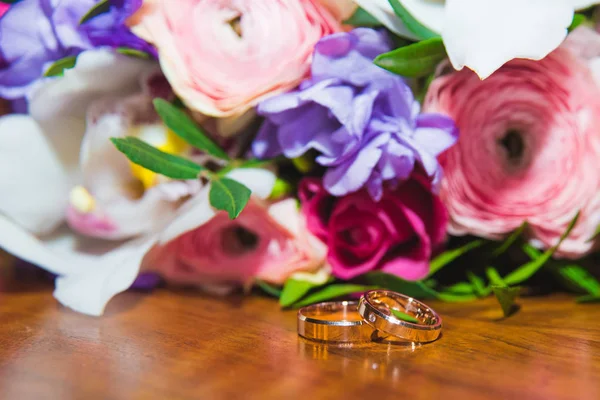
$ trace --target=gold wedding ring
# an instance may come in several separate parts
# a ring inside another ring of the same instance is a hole
[[[365,321],[375,329],[389,335],[391,335],[410,342],[421,343],[425,343],[434,341],[440,336],[442,324],[441,318],[435,311],[423,303],[410,297],[392,291],[382,290],[373,290],[365,293],[359,301],[358,312]],[[394,316],[392,309],[409,315],[417,319],[419,323],[413,323],[405,321]]]
[[[316,304],[302,308],[298,312],[298,334],[307,339],[328,342],[349,343],[353,343],[370,341],[375,330],[361,318],[357,311],[358,307],[358,302],[354,301],[341,301],[339,302],[328,302]]]

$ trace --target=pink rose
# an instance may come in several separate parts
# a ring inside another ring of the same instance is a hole
[[[0,17],[7,12],[10,7],[10,5],[5,3],[0,3]]]
[[[206,223],[179,236],[165,244],[154,248],[147,257],[144,270],[158,272],[167,280],[179,284],[208,286],[218,284],[244,285],[256,278],[280,285],[295,272],[314,272],[325,264],[326,248],[324,244],[307,230],[295,200],[289,199],[267,206],[253,198],[237,219],[231,221],[225,212],[220,212]]]
[[[441,196],[448,209],[451,219],[450,232],[454,234],[468,234],[497,239],[501,238],[528,220],[530,227],[529,234],[533,241],[546,247],[554,246],[578,210],[582,212],[579,221],[569,238],[562,244],[557,256],[578,257],[591,250],[594,244],[589,241],[600,221],[600,93],[587,62],[591,55],[582,56],[568,41],[542,61],[519,60],[511,61],[483,82],[467,69],[439,77],[430,85],[423,111],[444,113],[454,118],[461,132],[459,142],[442,156],[441,162],[445,170],[445,178],[442,184]],[[595,46],[599,56],[600,46]]]
[[[366,191],[356,192],[340,198],[330,196],[325,190],[319,180],[307,178],[301,182],[299,190],[303,213],[306,215],[308,228],[329,246],[328,260],[331,265],[333,274],[342,279],[350,279],[375,269],[396,275],[408,280],[418,280],[424,278],[429,270],[429,261],[432,254],[444,240],[448,218],[443,203],[427,189],[420,181],[415,180],[407,181],[394,190],[386,189],[381,200],[375,203]]]
[[[241,114],[265,98],[292,89],[308,74],[313,47],[321,37],[341,30],[340,22],[317,0],[152,0],[144,2],[144,7],[130,20],[134,32],[158,48],[161,65],[165,74],[176,92],[191,109],[207,115],[222,117]]]

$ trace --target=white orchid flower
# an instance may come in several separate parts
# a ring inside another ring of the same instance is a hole
[[[76,67],[65,72],[63,77],[42,81],[30,97],[30,115],[11,115],[0,118],[0,248],[58,275],[55,296],[61,303],[82,313],[100,315],[109,299],[116,294],[129,288],[139,273],[144,256],[160,237],[165,225],[170,232],[178,232],[177,218],[182,199],[194,194],[206,197],[204,204],[208,204],[208,188],[200,189],[200,182],[165,181],[149,171],[131,165],[108,141],[109,136],[135,135],[165,150],[181,154],[185,149],[156,119],[149,96],[142,91],[139,80],[156,69],[155,63],[115,54],[107,50],[94,50],[80,54]],[[275,178],[271,173],[261,170],[242,181],[257,177],[258,183],[243,182],[260,194],[269,193]],[[202,218],[209,219],[215,212],[208,206]],[[127,242],[120,240],[135,237]]]
[[[566,37],[568,28],[572,22],[574,11],[588,7],[599,2],[586,0],[398,0],[406,10],[424,26],[441,35],[451,62],[455,69],[459,70],[466,66],[475,72],[482,79],[486,78],[508,61],[515,58],[538,60],[542,59],[561,44]],[[395,14],[388,0],[354,0],[363,8],[391,30],[399,35],[412,39],[417,39]]]

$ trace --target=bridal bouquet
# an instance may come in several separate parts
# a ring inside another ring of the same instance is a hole
[[[595,1],[575,0],[251,0],[4,0],[0,6],[0,92],[4,117],[0,117],[0,249],[56,275],[55,297],[61,304],[83,313],[100,316],[111,297],[130,288],[150,288],[164,283],[191,286],[223,295],[238,289],[277,296],[283,307],[295,307],[384,287],[421,299],[468,301],[495,294],[506,314],[513,312],[516,295],[558,290],[578,292],[577,302],[600,301],[600,284],[593,264],[600,224],[600,35],[596,30]]]

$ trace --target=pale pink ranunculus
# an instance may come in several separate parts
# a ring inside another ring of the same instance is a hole
[[[447,207],[451,218],[450,232],[454,234],[471,234],[498,240],[527,221],[529,225],[528,234],[532,242],[546,248],[555,245],[577,212],[581,212],[579,221],[570,235],[562,244],[557,255],[564,257],[578,257],[593,249],[595,242],[589,241],[600,221],[600,92],[588,63],[592,57],[581,53],[586,46],[574,46],[572,40],[567,40],[565,44],[541,61],[519,60],[511,61],[483,82],[473,72],[465,70],[437,77],[428,89],[423,111],[444,113],[454,118],[460,130],[459,142],[440,158],[446,174],[441,189],[441,196]]]
[[[220,212],[205,223],[190,230],[151,250],[145,261],[145,270],[157,272],[170,282],[178,284],[202,286],[221,285],[246,285],[256,278],[275,284],[281,284],[295,272],[314,272],[324,266],[327,249],[323,243],[309,232],[294,200],[290,199],[281,201],[271,205],[258,200],[252,199],[237,219],[231,220],[225,212]]]
[[[342,30],[340,22],[327,7],[317,0],[146,0],[142,8],[129,21],[134,33],[157,46],[162,68],[175,91],[192,110],[211,116],[222,117],[240,115],[265,98],[292,89],[308,74],[314,45],[324,36]]]

